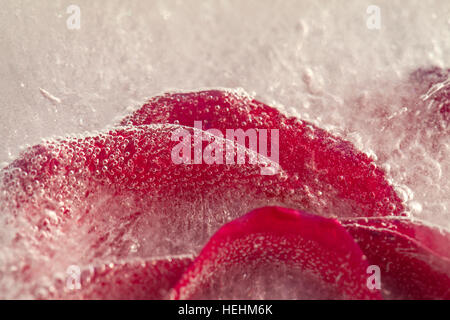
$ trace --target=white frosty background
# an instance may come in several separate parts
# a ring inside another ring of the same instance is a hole
[[[119,0],[97,1],[33,1],[1,0],[0,23],[0,162],[2,166],[14,159],[25,146],[39,143],[43,138],[100,129],[112,123],[130,107],[137,107],[149,96],[172,89],[194,89],[202,87],[241,87],[268,103],[276,104],[287,112],[299,116],[354,142],[359,148],[377,157],[377,163],[385,168],[407,202],[413,215],[449,228],[450,220],[447,215],[450,205],[450,150],[448,134],[431,125],[420,124],[423,115],[413,116],[414,107],[400,98],[411,96],[406,89],[401,93],[409,72],[420,66],[450,67],[450,4],[449,0],[327,1],[246,0],[230,1],[123,1]],[[81,30],[68,30],[66,26],[66,8],[73,3],[81,8]],[[368,5],[378,5],[381,9],[381,30],[369,30],[366,26]],[[40,88],[58,98],[60,103],[45,97]]]

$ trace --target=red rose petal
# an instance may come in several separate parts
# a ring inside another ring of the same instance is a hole
[[[450,233],[413,221],[396,218],[386,218],[352,219],[342,219],[342,223],[357,242],[367,257],[370,264],[379,265],[381,273],[382,291],[386,299],[450,299]]]
[[[166,299],[169,291],[176,283],[186,268],[192,261],[192,257],[175,257],[163,259],[144,261],[137,261],[119,264],[106,264],[98,267],[82,270],[79,282],[75,282],[68,276],[53,289],[46,298],[57,299],[108,299],[131,300],[154,299]],[[76,283],[79,283],[80,287],[76,289]]]
[[[33,147],[2,171],[3,177],[2,182],[6,195],[5,203],[9,204],[16,213],[25,210],[29,219],[40,235],[56,226],[61,227],[67,221],[76,221],[78,225],[96,226],[96,234],[101,234],[103,224],[107,233],[117,224],[129,228],[126,224],[148,219],[148,211],[156,211],[151,223],[157,224],[159,219],[164,219],[165,227],[179,229],[176,233],[190,230],[189,224],[202,223],[195,235],[198,241],[203,236],[205,242],[216,229],[226,222],[256,207],[269,203],[295,203],[296,199],[290,200],[283,172],[272,175],[261,175],[262,164],[227,165],[223,164],[174,164],[171,158],[171,151],[178,142],[171,141],[171,134],[182,126],[174,125],[155,125],[114,130],[97,136],[48,143]],[[256,154],[235,143],[234,150],[241,149],[249,157]],[[194,213],[197,205],[202,205],[199,216]],[[184,215],[187,209],[194,210],[191,215]],[[194,129],[185,127],[186,132],[195,133]],[[164,209],[173,216],[164,216]],[[171,254],[175,252],[164,252],[157,255]],[[99,246],[107,242],[103,238]],[[207,209],[209,216],[203,215]],[[225,143],[225,139],[216,139]],[[178,208],[179,215],[174,215]]]
[[[152,98],[141,108],[123,120],[122,124],[140,125],[154,123],[178,123],[188,126],[193,126],[195,121],[203,121],[203,129],[215,128],[224,131],[228,128],[235,129],[263,128],[280,130],[280,165],[289,175],[296,187],[296,193],[300,193],[311,200],[302,209],[320,214],[340,216],[371,216],[400,215],[404,209],[401,201],[386,180],[384,174],[368,156],[356,150],[352,144],[330,134],[324,130],[320,129],[309,123],[285,116],[278,111],[241,93],[234,91],[209,90],[201,92],[167,94]]]
[[[175,125],[153,125],[134,128],[122,128],[96,136],[45,143],[30,149],[2,171],[2,203],[8,206],[13,215],[8,221],[8,226],[16,235],[8,246],[11,250],[26,251],[28,259],[21,260],[21,266],[15,277],[19,283],[31,280],[41,275],[49,278],[73,264],[83,265],[116,262],[139,257],[145,258],[198,252],[211,236],[220,226],[252,209],[269,204],[292,203],[297,206],[301,205],[282,188],[286,186],[283,171],[273,175],[261,175],[262,164],[225,165],[221,164],[177,165],[172,162],[171,151],[177,142],[171,140],[171,133],[182,127]],[[235,145],[234,150],[241,149],[249,157],[255,154],[239,145]],[[193,133],[195,129],[185,128],[189,132]],[[10,261],[11,265],[16,265],[18,261]]]
[[[370,291],[366,285],[367,277],[366,270],[368,265],[359,247],[341,225],[335,220],[312,215],[299,211],[276,207],[267,207],[255,210],[240,218],[222,227],[210,240],[200,254],[190,266],[175,287],[171,298],[184,299],[223,298],[227,299],[270,298],[318,299],[339,298],[352,299],[380,299],[379,291]]]

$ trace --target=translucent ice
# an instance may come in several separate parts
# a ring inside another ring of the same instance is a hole
[[[434,97],[423,99],[432,83],[445,83],[445,73],[450,64],[450,30],[449,26],[450,4],[444,0],[378,1],[381,12],[381,29],[372,31],[366,27],[367,8],[372,2],[353,0],[344,5],[339,1],[234,1],[222,2],[200,1],[111,1],[107,3],[78,0],[73,3],[81,9],[80,29],[68,29],[67,1],[20,2],[10,0],[3,1],[0,13],[0,135],[0,167],[9,166],[27,147],[60,137],[64,140],[96,136],[96,131],[107,133],[106,126],[117,124],[124,116],[141,107],[148,97],[174,89],[189,90],[207,87],[242,87],[260,100],[351,142],[382,170],[404,204],[408,215],[425,223],[450,230],[450,151],[447,107]],[[0,241],[0,297],[45,297],[58,275],[73,263],[85,270],[92,264],[99,268],[112,256],[120,266],[123,258],[138,259],[196,251],[206,239],[201,237],[188,244],[185,238],[176,239],[151,236],[135,236],[142,230],[155,230],[160,236],[159,224],[176,229],[167,219],[149,227],[145,222],[148,212],[174,213],[191,212],[190,217],[210,219],[208,214],[222,212],[221,220],[206,224],[203,235],[209,234],[241,212],[269,203],[244,189],[237,193],[224,194],[209,203],[200,198],[193,202],[181,201],[135,211],[136,207],[151,206],[136,198],[113,197],[115,190],[104,188],[99,193],[83,178],[87,172],[74,172],[76,178],[70,182],[63,171],[55,175],[51,191],[32,183],[17,185],[32,180],[16,169],[9,185],[1,190]],[[17,196],[28,199],[31,210],[10,206]],[[98,168],[114,173],[114,165],[106,164]],[[32,166],[40,167],[45,158],[36,158]],[[90,210],[101,213],[94,218],[84,213]],[[241,174],[253,180],[246,168]],[[109,222],[114,230],[102,229]],[[188,229],[190,221],[178,228]],[[43,202],[46,208],[36,212]],[[277,194],[271,183],[269,191]]]

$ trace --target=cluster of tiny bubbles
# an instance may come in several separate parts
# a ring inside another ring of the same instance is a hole
[[[89,190],[89,184],[86,182],[81,182],[83,176],[86,179],[89,172],[82,164],[87,162],[92,163],[97,167],[107,166],[110,161],[119,161],[119,163],[113,165],[110,170],[114,170],[121,171],[121,166],[125,160],[125,158],[129,158],[128,163],[128,167],[132,171],[134,166],[133,162],[135,153],[131,154],[125,150],[131,144],[138,152],[145,144],[136,143],[144,136],[138,131],[129,139],[120,137],[116,140],[112,139],[107,135],[100,135],[99,138],[88,138],[84,142],[88,147],[85,152],[79,146],[80,140],[65,141],[68,143],[61,146],[53,147],[53,143],[49,145],[53,151],[58,150],[57,154],[61,155],[60,163],[70,162],[72,167],[67,173],[60,169],[63,165],[57,166],[53,171],[54,175],[51,182],[46,181],[46,187],[52,186],[49,190],[45,190],[47,197],[54,198],[53,205],[60,208],[63,213],[70,209],[75,210],[85,199],[81,197]],[[227,174],[227,171],[234,171],[236,168],[232,166],[225,167],[225,171],[213,166],[211,170],[210,180],[206,180],[206,184],[213,185],[219,183],[230,185],[234,182],[232,176]],[[278,186],[278,183],[273,183],[271,179],[262,179],[259,185],[276,195],[281,192],[273,189],[273,186]],[[20,180],[28,175],[22,169],[18,168],[12,170],[14,176],[12,180]],[[55,212],[59,212],[55,208],[46,211],[50,219],[43,222],[47,227],[54,220]],[[193,171],[192,177],[201,176],[202,172],[200,172],[194,167],[186,166],[187,171]],[[35,176],[39,170],[34,171],[34,169],[41,169],[35,161],[31,161],[32,167],[30,171],[32,176]],[[190,179],[181,179],[180,185],[189,188]],[[251,178],[242,178],[241,184],[251,184],[253,179],[253,175]],[[147,187],[146,184],[131,184],[134,188],[138,189]],[[228,199],[236,199],[236,190],[231,190]],[[114,154],[112,150],[120,150],[125,151],[123,158],[119,153]],[[43,157],[37,157],[38,162],[44,162],[48,160],[44,155]],[[176,167],[176,171],[175,176],[180,176],[182,167]],[[121,176],[120,179],[137,179],[136,175],[132,174],[130,178]],[[265,204],[254,199],[254,206],[257,207],[259,203]],[[96,204],[97,210],[100,210],[103,206]],[[104,148],[100,148],[97,143],[103,144]],[[235,212],[242,212],[242,206],[239,211],[237,208]],[[156,141],[156,144],[161,144],[163,141]],[[74,179],[75,174],[79,174],[78,178]],[[90,190],[94,195],[97,190]],[[80,183],[83,184],[84,189],[80,187]],[[111,202],[108,206],[111,212]],[[44,184],[40,191],[44,191]],[[253,209],[250,204],[248,209]],[[145,180],[151,182],[151,178]],[[202,178],[198,181],[202,184]],[[95,198],[91,200],[99,202]],[[105,244],[111,244],[108,240]],[[102,249],[109,247],[105,245]],[[155,171],[152,167],[150,171]],[[112,201],[107,196],[108,201]],[[224,203],[223,207],[228,207]],[[215,209],[211,207],[211,212]],[[99,248],[96,252],[100,252]]]

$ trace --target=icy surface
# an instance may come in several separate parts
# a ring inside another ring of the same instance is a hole
[[[379,166],[383,167],[405,201],[412,216],[450,230],[450,156],[449,127],[435,121],[433,111],[420,97],[428,89],[409,76],[419,67],[437,66],[445,68],[450,66],[450,4],[447,0],[376,1],[381,10],[381,30],[369,30],[366,26],[367,8],[373,1],[310,1],[107,1],[22,1],[2,1],[0,16],[0,131],[1,136],[0,161],[2,167],[14,160],[22,150],[46,138],[103,129],[143,103],[147,97],[166,91],[196,89],[206,87],[241,87],[261,100],[343,137],[374,158]],[[72,3],[81,8],[81,29],[68,30],[66,8]],[[30,248],[20,248],[16,251],[0,250],[0,264],[25,255]],[[15,231],[6,228],[0,231],[0,244],[10,243],[16,236]],[[1,288],[12,288],[14,279],[3,278]],[[75,240],[66,246],[82,256]],[[2,220],[7,220],[9,212],[2,212]],[[16,287],[18,295],[27,296]]]

